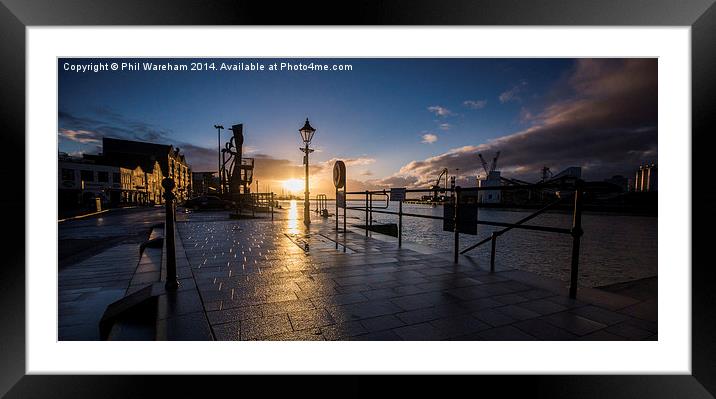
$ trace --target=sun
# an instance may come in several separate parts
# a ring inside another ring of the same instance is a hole
[[[293,193],[300,192],[303,190],[304,186],[304,180],[292,178],[287,180],[283,181],[282,185],[284,189],[288,191]]]

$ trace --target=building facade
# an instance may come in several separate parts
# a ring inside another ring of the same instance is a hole
[[[101,156],[105,163],[119,166],[132,165],[139,165],[148,173],[152,173],[152,177],[155,187],[157,180],[161,188],[161,179],[168,176],[175,181],[175,193],[180,201],[190,197],[192,180],[191,175],[191,168],[178,147],[176,148],[171,145],[159,144],[108,138],[103,138],[103,152]],[[162,203],[161,190],[157,191],[150,188],[149,191],[154,193],[149,196],[154,198],[155,203]],[[158,165],[159,170],[155,171]]]
[[[75,158],[60,154],[60,159],[58,163],[58,201],[61,209],[65,209],[80,206],[90,206],[94,204],[95,198],[99,198],[104,206],[114,206],[136,204],[149,204],[147,192],[147,181],[143,170],[138,166],[133,169],[109,165],[97,164],[95,159]]]

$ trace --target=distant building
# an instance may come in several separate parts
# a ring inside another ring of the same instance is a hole
[[[94,158],[80,158],[70,157],[61,152],[58,164],[58,204],[61,209],[71,208],[83,205],[94,205],[94,198],[100,198],[103,204],[113,206],[124,204],[146,204],[150,201],[147,192],[147,178],[141,167],[127,168],[117,166],[97,164]]]
[[[193,196],[197,196],[211,194],[216,194],[217,190],[220,185],[219,179],[216,172],[192,172],[192,184]]]
[[[478,191],[478,203],[484,203],[497,204],[501,202],[501,198],[502,190],[496,189],[498,190],[482,190]],[[491,171],[486,177],[482,179],[478,179],[478,187],[500,187],[502,184],[502,180],[500,175],[500,171]]]
[[[171,145],[150,143],[109,138],[103,138],[103,152],[101,156],[105,163],[116,165],[139,165],[146,171],[151,171],[154,179],[160,182],[165,177],[171,177],[175,182],[175,192],[179,200],[185,200],[191,196],[191,169],[180,149]],[[159,166],[160,172],[155,171],[155,164]]]
[[[81,157],[72,157],[64,153],[59,153],[58,168],[59,207],[63,209],[94,203],[94,198],[99,197],[105,205],[114,206],[129,204],[149,205],[163,203],[163,189],[161,183],[165,176],[171,177],[175,182],[177,199],[184,200],[192,195],[192,175],[190,167],[180,149],[173,146],[107,138],[103,138],[103,154],[95,155],[86,154]]]
[[[657,167],[655,163],[649,164],[644,164],[640,166],[636,173],[634,184],[634,192],[658,192],[658,173]]]

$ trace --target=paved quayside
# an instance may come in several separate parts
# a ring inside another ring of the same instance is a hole
[[[188,301],[186,314],[209,321],[212,339],[223,340],[598,340],[657,340],[656,300],[645,310],[644,300],[590,288],[580,288],[577,300],[568,299],[564,283],[543,279],[529,273],[501,268],[493,274],[463,255],[458,266],[452,263],[452,254],[406,244],[400,250],[392,239],[377,234],[367,237],[359,230],[349,230],[345,236],[334,231],[333,218],[323,222],[317,215],[308,235],[299,219],[286,217],[286,211],[281,211],[273,222],[267,217],[260,219],[228,220],[226,212],[179,213],[177,223],[182,253],[177,257],[187,259],[200,297]],[[196,302],[201,302],[206,318],[199,314]]]

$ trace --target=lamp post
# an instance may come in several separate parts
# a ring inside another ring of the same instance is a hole
[[[221,137],[220,139],[221,130],[224,129],[223,125],[213,125],[215,126],[213,127],[217,129],[218,137],[218,163],[217,176],[219,177],[220,187],[219,193],[223,193],[223,186],[221,183],[221,163],[222,165],[221,158]]]
[[[308,117],[303,127],[299,129],[300,134],[305,146],[304,148],[300,148],[300,151],[304,152],[305,176],[305,189],[304,212],[304,224],[308,227],[310,224],[310,213],[309,190],[309,154],[315,150],[309,148],[310,143],[316,130],[310,125]]]

